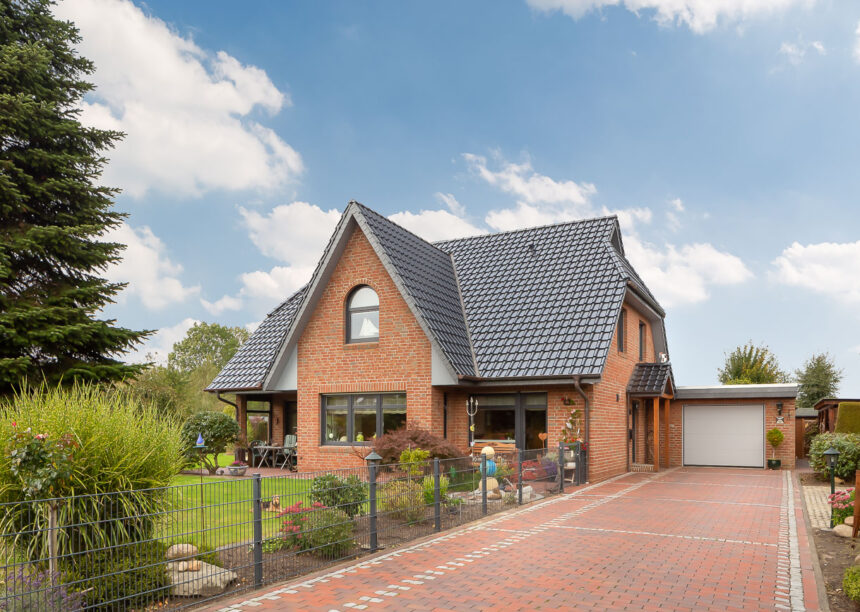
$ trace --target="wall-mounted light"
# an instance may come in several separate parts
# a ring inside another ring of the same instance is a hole
[[[782,402],[778,402],[776,405],[778,415],[781,416],[782,416],[783,412],[783,404]]]
[[[616,393],[616,401],[620,401],[620,394],[618,393]]]

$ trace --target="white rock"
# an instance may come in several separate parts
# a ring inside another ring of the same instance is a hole
[[[851,538],[853,529],[850,525],[840,524],[833,528],[833,532],[836,536]]]
[[[853,526],[854,522],[854,518],[852,514],[852,516],[845,517],[844,524],[848,525]]]
[[[522,497],[524,502],[531,501],[534,494],[534,490],[532,486],[523,486],[523,493]]]
[[[192,557],[198,554],[198,549],[195,545],[184,543],[186,544],[176,544],[169,547],[166,552],[166,558],[169,560],[173,560],[183,558]]]
[[[211,597],[224,592],[238,577],[236,573],[204,562],[196,562],[200,564],[198,570],[181,572],[173,568],[169,571],[169,578],[172,585],[172,594],[181,597]]]

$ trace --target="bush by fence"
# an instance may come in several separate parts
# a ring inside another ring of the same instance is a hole
[[[844,433],[832,433],[827,432],[816,435],[811,441],[809,455],[811,468],[822,476],[829,476],[826,458],[823,454],[831,446],[840,452],[835,472],[836,476],[850,482],[854,480],[855,472],[860,464],[860,434]]]
[[[218,480],[146,491],[112,493],[91,496],[116,509],[95,520],[100,530],[109,531],[108,523],[133,523],[140,518],[117,510],[129,507],[119,498],[144,493],[163,500],[165,505],[146,518],[151,530],[126,530],[138,539],[100,546],[82,542],[69,546],[61,556],[59,575],[45,577],[47,562],[43,548],[29,552],[15,533],[5,530],[0,535],[0,548],[5,554],[0,579],[5,581],[5,593],[0,589],[0,609],[51,609],[43,606],[62,601],[62,612],[70,612],[82,606],[100,610],[139,609],[177,609],[196,605],[224,594],[254,588],[384,548],[392,548],[419,537],[559,492],[565,484],[559,477],[583,478],[584,456],[557,455],[556,471],[546,469],[546,451],[529,451],[507,463],[510,479],[493,477],[481,470],[481,461],[465,458],[394,464],[382,469],[375,466],[315,474]],[[14,513],[20,516],[35,513],[45,500],[32,500],[0,505],[0,515],[17,506]],[[64,538],[74,540],[74,532],[87,525],[60,522],[55,531]],[[521,472],[533,462],[544,467],[543,473],[528,481]],[[44,537],[45,526],[33,526],[31,537]]]

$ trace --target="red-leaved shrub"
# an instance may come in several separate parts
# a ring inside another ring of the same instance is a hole
[[[421,449],[429,452],[431,458],[448,459],[459,458],[465,456],[465,452],[444,438],[431,434],[428,430],[421,429],[416,423],[408,423],[405,427],[383,435],[377,438],[373,443],[373,450],[381,456],[383,464],[397,463],[403,450],[410,449]]]

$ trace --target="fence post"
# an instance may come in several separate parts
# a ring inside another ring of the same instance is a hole
[[[369,513],[370,535],[370,551],[375,553],[378,549],[377,516],[377,466],[374,461],[368,462],[369,478]]]
[[[564,481],[565,459],[565,455],[566,445],[560,440],[558,448],[558,462],[559,484],[559,493],[562,494],[564,493]]]
[[[481,477],[482,500],[482,514],[486,516],[488,512],[487,505],[487,455],[482,453],[481,457],[481,471],[482,479]]]
[[[582,485],[581,473],[582,463],[581,444],[578,440],[574,444],[574,450],[573,448],[575,465],[574,474],[575,485],[578,486]]]
[[[253,549],[254,565],[254,588],[261,588],[263,581],[262,530],[262,483],[260,473],[255,473],[253,483],[253,537],[254,545]]]
[[[522,506],[523,500],[523,470],[524,450],[520,449],[518,451],[518,476],[517,480],[518,484],[518,504]]]
[[[434,507],[435,529],[437,532],[441,531],[441,500],[440,477],[440,462],[438,457],[434,459],[433,467],[434,473]]]

